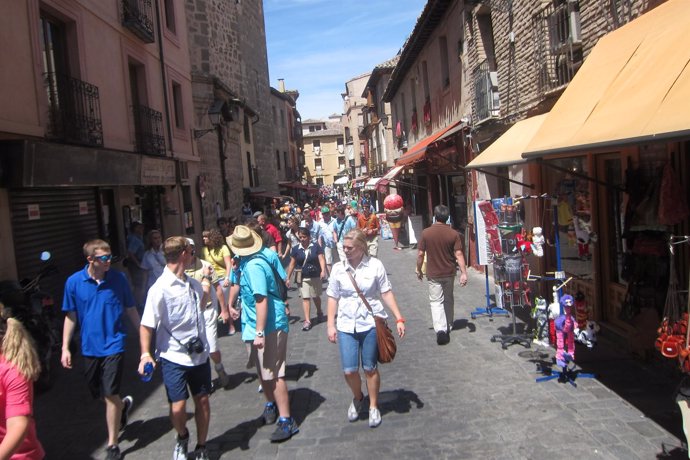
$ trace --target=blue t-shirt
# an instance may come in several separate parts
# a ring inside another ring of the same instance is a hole
[[[337,243],[342,243],[344,238],[348,232],[358,227],[355,218],[350,216],[346,216],[342,221],[336,219],[333,225],[333,229],[335,232],[338,239]]]
[[[240,297],[242,305],[242,341],[253,341],[256,333],[256,302],[255,295],[260,295],[267,298],[268,303],[266,323],[264,331],[266,335],[278,330],[289,331],[288,319],[285,309],[285,304],[278,296],[278,289],[272,268],[267,263],[256,255],[239,257],[239,270],[232,270],[231,281],[236,284],[239,277]],[[277,255],[273,250],[263,247],[258,254],[269,261],[284,280],[287,276]]]
[[[135,255],[140,263],[143,259],[146,248],[145,250],[144,240],[137,234],[132,233],[127,236],[127,250]]]
[[[80,335],[82,352],[83,356],[96,357],[103,357],[124,352],[125,348],[126,328],[122,318],[126,308],[135,306],[134,298],[127,279],[124,274],[113,269],[108,270],[105,274],[104,280],[99,284],[89,276],[87,264],[84,269],[73,274],[66,280],[62,309],[66,312],[76,312],[81,331]]]

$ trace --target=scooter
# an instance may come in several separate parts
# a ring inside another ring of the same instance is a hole
[[[0,281],[0,299],[8,315],[21,321],[34,340],[41,366],[41,372],[35,384],[37,390],[43,391],[47,390],[52,386],[51,369],[51,361],[53,353],[60,345],[60,319],[52,295],[40,289],[40,282],[44,277],[57,272],[57,267],[49,261],[52,255],[45,250],[41,255],[43,266],[35,277],[31,279]]]

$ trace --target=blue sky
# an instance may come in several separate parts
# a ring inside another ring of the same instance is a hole
[[[264,0],[264,11],[271,87],[278,88],[278,78],[285,78],[286,89],[296,89],[300,94],[296,107],[304,120],[311,118],[325,118],[334,113],[340,114],[343,110],[342,92],[346,81],[372,70],[374,66],[395,56],[413,29],[417,19],[427,0]]]

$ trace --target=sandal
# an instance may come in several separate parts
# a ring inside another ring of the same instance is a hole
[[[312,326],[311,322],[309,321],[304,321],[303,324],[302,331],[307,331],[311,330]]]

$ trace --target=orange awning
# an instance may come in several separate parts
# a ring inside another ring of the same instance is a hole
[[[542,126],[525,150],[523,158],[540,157],[549,154],[606,148],[613,146],[690,137],[690,28],[690,3],[686,0],[669,0],[640,17],[601,38],[552,109]]]
[[[424,160],[427,149],[430,145],[436,141],[448,131],[452,129],[462,122],[459,121],[454,123],[453,123],[448,126],[425,138],[420,141],[407,151],[406,153],[396,160],[396,166],[403,166],[412,164]]]
[[[522,157],[523,152],[543,123],[548,114],[542,114],[519,121],[512,126],[469,163],[465,168],[472,169],[487,167],[508,166],[526,162],[527,160]]]
[[[405,166],[396,166],[392,168],[383,176],[382,180],[384,180],[389,181],[394,179],[400,172],[404,167]]]

